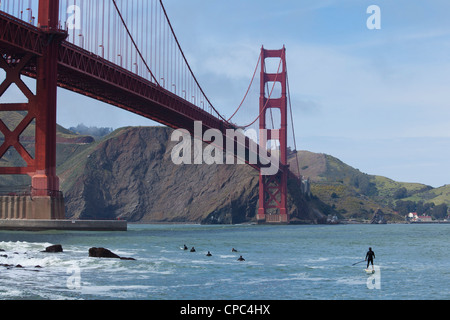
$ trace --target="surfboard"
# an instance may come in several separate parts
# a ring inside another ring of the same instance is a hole
[[[374,274],[375,272],[375,270],[369,269],[365,269],[366,274]]]

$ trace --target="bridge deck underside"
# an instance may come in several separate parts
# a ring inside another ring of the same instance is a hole
[[[198,107],[165,89],[119,66],[68,42],[63,41],[59,49],[58,60],[58,86],[115,106],[140,115],[175,129],[182,128],[194,134],[194,121],[201,121],[203,126],[203,132],[208,129],[217,129],[222,132],[224,137],[227,129],[236,129],[232,125]],[[37,58],[42,55],[45,44],[40,29],[25,23],[5,13],[0,13],[0,54],[22,56],[30,54]],[[32,58],[22,73],[29,77],[36,78],[36,59]],[[257,163],[254,168],[259,169],[263,164]],[[248,139],[246,143],[246,156],[248,156]],[[286,170],[282,166],[279,170]]]

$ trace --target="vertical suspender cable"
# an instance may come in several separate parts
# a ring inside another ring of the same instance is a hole
[[[75,44],[75,32],[76,34],[75,30],[72,30],[73,37],[71,38],[73,38],[72,43]],[[74,0],[74,6],[76,6],[76,0]]]
[[[242,106],[250,90],[256,75],[258,68],[258,67],[260,63],[262,54],[260,53],[256,67],[251,81],[247,90],[242,101],[241,102],[239,106],[229,119],[227,121],[229,122],[236,114]]]
[[[111,12],[110,8],[111,8],[110,4],[108,2],[108,24],[107,37],[105,38],[112,40],[113,42],[115,41],[115,37],[111,37],[110,35],[111,19]],[[110,60],[110,45],[108,40],[107,56],[107,60]]]
[[[112,0],[116,10],[122,22],[136,50],[137,50],[140,57],[143,61],[148,71],[151,75],[154,80],[158,86],[160,86],[159,82],[157,80],[154,76],[144,58],[143,57],[141,52],[137,46],[132,36],[131,35],[129,30],[117,6],[116,0]]]
[[[193,73],[191,68],[188,63],[183,51],[182,50],[175,33],[169,19],[166,11],[163,4],[162,5],[162,0],[159,0],[161,6],[167,21],[170,29],[177,44],[179,50],[187,67],[189,70],[193,79],[197,85],[199,89],[209,104],[212,108],[222,120],[228,123],[226,119],[217,111],[206,95],[203,90],[200,86],[194,74]]]
[[[290,110],[291,122],[292,132],[293,136],[294,146],[296,153],[296,157],[297,167],[299,178],[301,177],[300,172],[300,165],[298,157],[298,152],[297,148],[295,132],[293,114],[291,101],[290,92],[289,80],[287,70],[286,71],[287,86],[288,94],[288,101]]]

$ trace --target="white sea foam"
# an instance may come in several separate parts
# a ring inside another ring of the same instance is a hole
[[[132,232],[119,236],[115,233],[70,233],[50,234],[42,233],[30,234],[0,233],[0,249],[5,249],[0,254],[0,263],[11,265],[21,264],[24,268],[0,266],[0,299],[228,299],[248,299],[257,296],[266,299],[283,299],[386,298],[419,298],[450,297],[448,288],[441,286],[442,279],[448,275],[449,263],[445,242],[445,233],[436,239],[436,233],[424,240],[427,245],[417,247],[418,253],[409,261],[411,269],[418,270],[427,266],[429,272],[422,272],[420,277],[404,268],[399,268],[405,260],[405,253],[392,244],[405,242],[409,233],[393,231],[420,228],[416,226],[380,226],[370,231],[391,237],[388,241],[380,237],[375,247],[382,272],[383,289],[371,296],[367,296],[366,276],[361,266],[352,267],[352,263],[360,260],[361,246],[343,247],[346,238],[354,239],[354,226],[344,226],[339,234],[317,234],[318,227],[241,227],[223,227],[219,238],[214,228],[201,226],[195,227],[178,226],[175,234],[170,226],[150,226],[135,228],[131,225]],[[121,256],[137,258],[133,261],[87,257],[89,247],[104,247]],[[41,253],[47,246],[57,243],[63,244],[64,253]],[[185,252],[177,248],[186,241],[196,245],[197,253]],[[241,253],[231,253],[230,248],[236,243],[246,243],[246,250]],[[79,275],[81,286],[71,290],[69,277]],[[427,230],[448,230],[449,225],[439,226],[427,226]],[[279,244],[280,236],[287,238],[282,251]],[[212,251],[213,257],[206,257],[205,247]],[[242,263],[235,261],[242,254],[246,261]],[[437,249],[439,254],[427,250],[430,246]],[[329,252],[338,252],[343,255],[329,256]],[[8,239],[28,240],[30,242],[12,241]],[[303,244],[308,240],[308,247]]]
[[[305,272],[303,272],[299,273],[291,274],[289,278],[285,279],[288,280],[294,280],[311,281],[321,281],[328,280],[327,278],[321,277],[314,277],[309,274]]]
[[[362,285],[366,284],[367,280],[367,278],[363,277],[350,277],[346,278],[340,278],[336,279],[337,284],[354,285]]]
[[[328,267],[326,266],[317,266],[305,265],[306,268],[311,269],[325,269]]]
[[[314,263],[321,262],[329,261],[331,258],[320,257],[318,258],[311,258],[306,260],[306,262],[310,263]]]
[[[39,251],[43,250],[47,247],[53,245],[50,243],[35,243],[19,241],[15,242],[8,242],[2,241],[4,242],[0,242],[0,249],[2,249],[6,251],[6,252],[10,251],[11,252],[17,252],[24,253],[30,251]]]
[[[235,258],[237,259],[237,255],[219,255],[220,258],[224,259]]]

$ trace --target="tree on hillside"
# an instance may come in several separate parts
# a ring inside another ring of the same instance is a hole
[[[408,195],[407,189],[404,187],[401,188],[395,191],[393,195],[394,199],[402,199],[407,197]]]
[[[415,202],[411,201],[405,201],[399,200],[398,202],[397,200],[394,210],[396,211],[400,214],[404,216],[411,212],[416,212],[417,206],[417,205]]]
[[[432,216],[433,218],[438,220],[443,219],[448,215],[448,206],[444,203],[445,204],[438,205],[433,208],[432,212]]]
[[[350,184],[359,190],[360,193],[367,196],[374,196],[378,194],[378,190],[376,187],[375,183],[371,182],[370,179],[369,175],[362,173],[356,173],[358,174],[353,174],[350,179]]]

